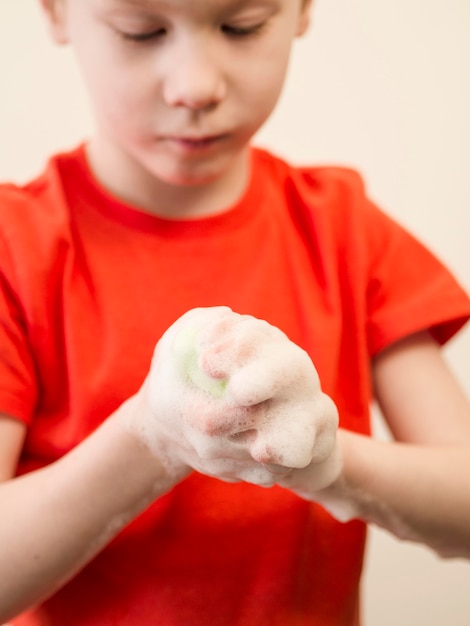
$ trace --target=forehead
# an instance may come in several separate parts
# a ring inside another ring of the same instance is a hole
[[[218,9],[245,7],[264,5],[272,6],[282,4],[282,2],[294,2],[297,0],[98,0],[99,4],[111,7],[124,8],[137,8],[150,10],[179,9],[202,9],[209,8]]]
[[[104,15],[112,14],[152,16],[188,17],[199,20],[227,19],[240,13],[258,16],[267,14],[272,15],[289,10],[289,5],[299,7],[294,10],[299,11],[301,0],[73,0],[83,6],[87,1],[91,10]]]
[[[228,20],[243,16],[243,18],[263,21],[272,16],[281,16],[289,20],[290,18],[297,19],[304,14],[311,0],[61,0],[65,2],[77,2],[76,6],[91,12],[103,18],[110,16],[122,16],[126,19],[152,19],[156,18],[173,19],[188,19],[202,22]]]

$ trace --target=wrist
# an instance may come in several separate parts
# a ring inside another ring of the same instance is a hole
[[[354,458],[357,453],[356,447],[358,440],[365,439],[362,436],[340,428],[336,435],[335,451],[336,463],[338,469],[335,477],[324,487],[314,490],[306,484],[303,489],[295,491],[301,496],[321,504],[336,520],[346,522],[363,516],[363,509],[362,502],[365,497],[357,481],[357,477],[354,472],[357,468]]]
[[[375,440],[368,436],[339,428],[337,435],[337,440],[340,447],[343,464],[341,474],[336,481],[318,495],[318,500],[337,520],[345,522],[355,519],[361,519],[367,522],[375,516],[371,513],[377,508],[383,506],[373,497],[376,471],[383,453],[383,446],[389,445]]]
[[[122,437],[128,439],[129,451],[133,458],[134,466],[136,470],[141,467],[152,491],[159,492],[166,491],[187,476],[193,470],[187,464],[178,459],[176,452],[172,447],[170,442],[166,442],[159,434],[156,425],[156,420],[149,410],[146,401],[144,387],[139,392],[124,402],[108,421],[112,421],[116,429],[120,431]]]

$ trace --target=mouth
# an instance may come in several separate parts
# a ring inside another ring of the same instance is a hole
[[[167,143],[175,148],[175,149],[184,153],[200,153],[208,151],[225,140],[228,135],[212,135],[208,136],[168,136],[163,138]]]

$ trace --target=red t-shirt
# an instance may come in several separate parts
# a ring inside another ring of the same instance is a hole
[[[338,403],[342,427],[369,434],[370,360],[374,354],[404,336],[428,327],[441,344],[454,334],[470,314],[469,299],[444,267],[415,240],[367,199],[359,176],[350,170],[330,168],[295,168],[261,150],[252,150],[252,180],[242,200],[224,213],[200,219],[173,221],[146,214],[113,198],[91,177],[83,148],[52,159],[44,175],[23,188],[7,185],[0,187],[0,409],[28,423],[28,434],[19,466],[19,474],[46,465],[72,449],[139,387],[147,373],[153,348],[164,330],[185,311],[196,306],[228,305],[236,311],[267,319],[310,353],[325,390]],[[229,484],[194,473],[136,519],[85,569],[40,608],[13,621],[14,625],[89,626],[312,626],[351,626],[359,623],[359,586],[365,538],[363,522],[338,523],[320,507],[279,488],[265,489],[246,484]]]

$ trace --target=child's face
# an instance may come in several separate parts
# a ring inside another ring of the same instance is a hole
[[[293,39],[305,30],[309,3],[301,0],[41,0],[47,8],[56,40],[73,44],[95,111],[100,141],[106,145],[105,152],[124,155],[162,181],[178,185],[198,185],[215,179],[240,160],[248,141],[270,115],[281,92]]]

